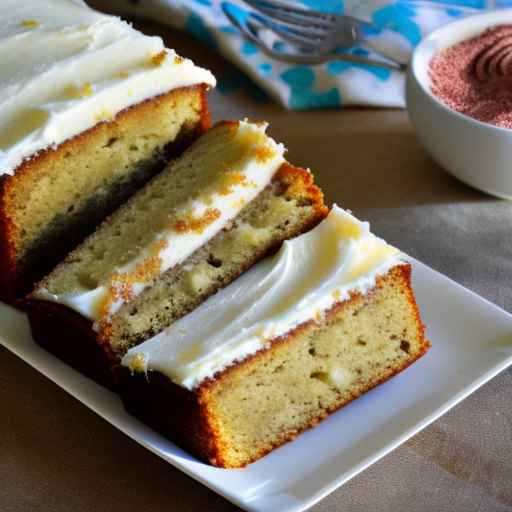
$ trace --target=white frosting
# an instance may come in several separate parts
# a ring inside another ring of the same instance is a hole
[[[174,50],[166,50],[165,58],[156,57],[165,49],[161,38],[145,36],[120,19],[93,11],[81,2],[69,0],[1,0],[0,5],[0,131],[0,174],[11,174],[24,159],[46,148],[59,144],[102,121],[110,119],[122,110],[149,98],[176,88],[204,83],[215,87],[215,79],[210,72],[196,66],[189,60],[177,59]]]
[[[376,285],[376,276],[385,274],[402,259],[400,252],[369,232],[369,223],[362,222],[335,205],[326,219],[311,231],[285,243],[276,255],[259,263],[234,282],[213,296],[191,313],[176,322],[166,330],[149,340],[129,350],[121,363],[137,371],[157,370],[182,387],[192,389],[217,372],[269,345],[270,341],[311,320],[322,321],[323,316],[335,303],[349,298],[351,292],[365,293]]]
[[[177,231],[172,227],[156,233],[150,243],[140,251],[137,257],[121,268],[117,268],[111,273],[122,276],[133,274],[137,268],[157,256],[160,260],[159,274],[182,262],[195,251],[222,230],[240,212],[244,205],[253,200],[270,182],[273,176],[285,160],[283,155],[286,148],[269,137],[265,137],[265,145],[271,152],[266,159],[261,159],[255,154],[245,160],[242,166],[236,170],[245,178],[243,182],[231,185],[228,189],[212,193],[206,205],[199,190],[197,197],[193,197],[175,210],[177,217],[191,216],[199,219],[208,211],[217,210],[218,216],[201,230],[192,230],[184,232]],[[93,321],[104,320],[100,306],[109,292],[109,285],[117,286],[115,279],[94,289],[77,293],[57,295],[51,293],[45,288],[40,288],[33,293],[34,298],[61,303],[73,309]],[[255,124],[240,120],[236,137],[243,139],[252,134],[265,133],[267,124]],[[139,280],[133,285],[132,292],[135,297],[153,282],[153,278],[146,280]],[[109,306],[107,317],[115,313],[125,301],[119,298]],[[155,247],[160,249],[155,253]],[[123,281],[119,281],[120,287]]]

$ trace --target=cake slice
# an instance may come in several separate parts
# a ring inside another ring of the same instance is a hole
[[[0,119],[0,299],[12,303],[29,292],[35,281],[40,279],[111,212],[152,176],[162,169],[169,156],[176,154],[210,126],[205,91],[216,84],[213,75],[165,48],[160,38],[146,36],[118,18],[101,14],[90,9],[83,3],[70,0],[27,1],[3,0],[0,4]]]
[[[311,231],[285,243],[278,253],[263,261],[157,336],[129,350],[122,360],[120,383],[122,397],[128,411],[207,462],[223,468],[241,467],[259,458],[323,419],[329,414],[404,369],[425,353],[429,347],[410,283],[411,267],[397,250],[369,232],[369,227],[335,205],[327,218]]]
[[[309,172],[289,165],[284,158],[284,148],[266,135],[266,125],[241,121],[219,123],[199,139],[176,160],[121,207],[42,281],[30,296],[28,311],[34,340],[85,373],[104,383],[110,383],[112,369],[128,349],[156,334],[195,308],[209,296],[235,279],[261,258],[278,249],[284,240],[302,233],[317,224],[327,213],[321,193]]]

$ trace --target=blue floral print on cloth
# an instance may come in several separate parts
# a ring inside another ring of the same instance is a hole
[[[240,35],[225,15],[226,11],[243,23],[252,15],[252,10],[240,0],[103,0],[105,7],[124,14],[150,18],[187,31],[210,47],[222,53],[266,92],[285,107],[297,110],[358,105],[396,107],[404,107],[404,74],[381,67],[341,61],[333,61],[317,66],[292,65],[272,60]],[[391,49],[396,46],[397,55],[408,55],[420,39],[434,29],[456,18],[469,15],[487,9],[512,6],[511,0],[297,0],[297,5],[335,14],[346,14],[372,22],[376,26],[374,47],[378,47],[378,35],[384,31],[393,34]],[[221,87],[221,93],[237,89],[236,84],[246,84],[248,80],[243,77],[231,78],[226,87]],[[371,56],[372,49],[367,48],[345,48],[338,51]]]

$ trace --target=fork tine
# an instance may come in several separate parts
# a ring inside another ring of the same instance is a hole
[[[335,54],[319,54],[315,52],[307,53],[302,52],[296,53],[289,53],[277,50],[271,47],[256,34],[252,32],[248,25],[254,26],[257,30],[257,21],[252,20],[247,23],[243,23],[238,19],[227,9],[223,10],[234,26],[238,28],[245,37],[262,50],[265,54],[274,59],[295,64],[311,65],[320,64],[332,60],[339,60],[363,63],[395,70],[404,71],[406,67],[405,64],[399,64],[395,62],[385,61],[380,61],[373,59],[364,58],[358,55],[346,54],[341,55]],[[258,28],[268,29],[262,25]]]
[[[330,34],[327,30],[314,27],[308,27],[280,20],[270,15],[266,15],[262,12],[253,12],[252,17],[258,21],[273,30],[277,28],[280,29],[284,29],[287,33],[291,33],[296,35],[305,37],[317,42],[326,38]]]
[[[291,3],[278,0],[243,0],[255,8],[263,8],[270,9],[274,11],[279,10],[285,14],[296,15],[311,23],[311,22],[324,23],[327,25],[331,25],[335,20],[335,16],[329,13],[325,13],[321,12],[298,7]]]
[[[322,56],[294,54],[285,54],[273,49],[268,46],[254,34],[251,31],[248,24],[243,24],[227,10],[223,10],[232,23],[240,30],[242,34],[265,53],[274,59],[297,64],[319,64],[326,61]]]
[[[286,41],[304,48],[311,48],[313,49],[318,47],[324,39],[322,36],[303,34],[296,30],[296,28],[291,28],[283,24],[277,23],[265,16],[261,15],[254,15],[254,18],[267,29],[273,32]]]
[[[274,19],[287,23],[296,25],[314,30],[327,30],[332,24],[332,20],[330,20],[306,14],[303,14],[309,12],[304,10],[304,13],[295,13],[283,10],[282,8],[260,0],[244,0],[244,2],[260,12],[265,14]]]

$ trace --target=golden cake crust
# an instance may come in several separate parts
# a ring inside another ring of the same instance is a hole
[[[100,122],[91,128],[64,142],[54,148],[47,148],[21,163],[16,169],[14,175],[5,175],[0,177],[0,299],[15,305],[20,305],[19,301],[29,290],[32,284],[52,268],[79,240],[57,254],[51,254],[35,268],[21,269],[19,264],[21,240],[24,226],[16,222],[18,211],[26,200],[25,191],[32,188],[36,181],[51,179],[52,168],[57,164],[62,164],[69,154],[82,151],[86,153],[89,148],[103,140],[109,140],[124,126],[134,126],[157,116],[161,108],[189,98],[198,98],[200,109],[198,120],[193,126],[184,126],[183,132],[172,146],[172,156],[178,153],[210,127],[210,115],[206,100],[207,85],[201,85],[179,88],[141,102],[118,113],[113,119]],[[100,220],[96,224],[88,225],[86,231],[91,232]]]

